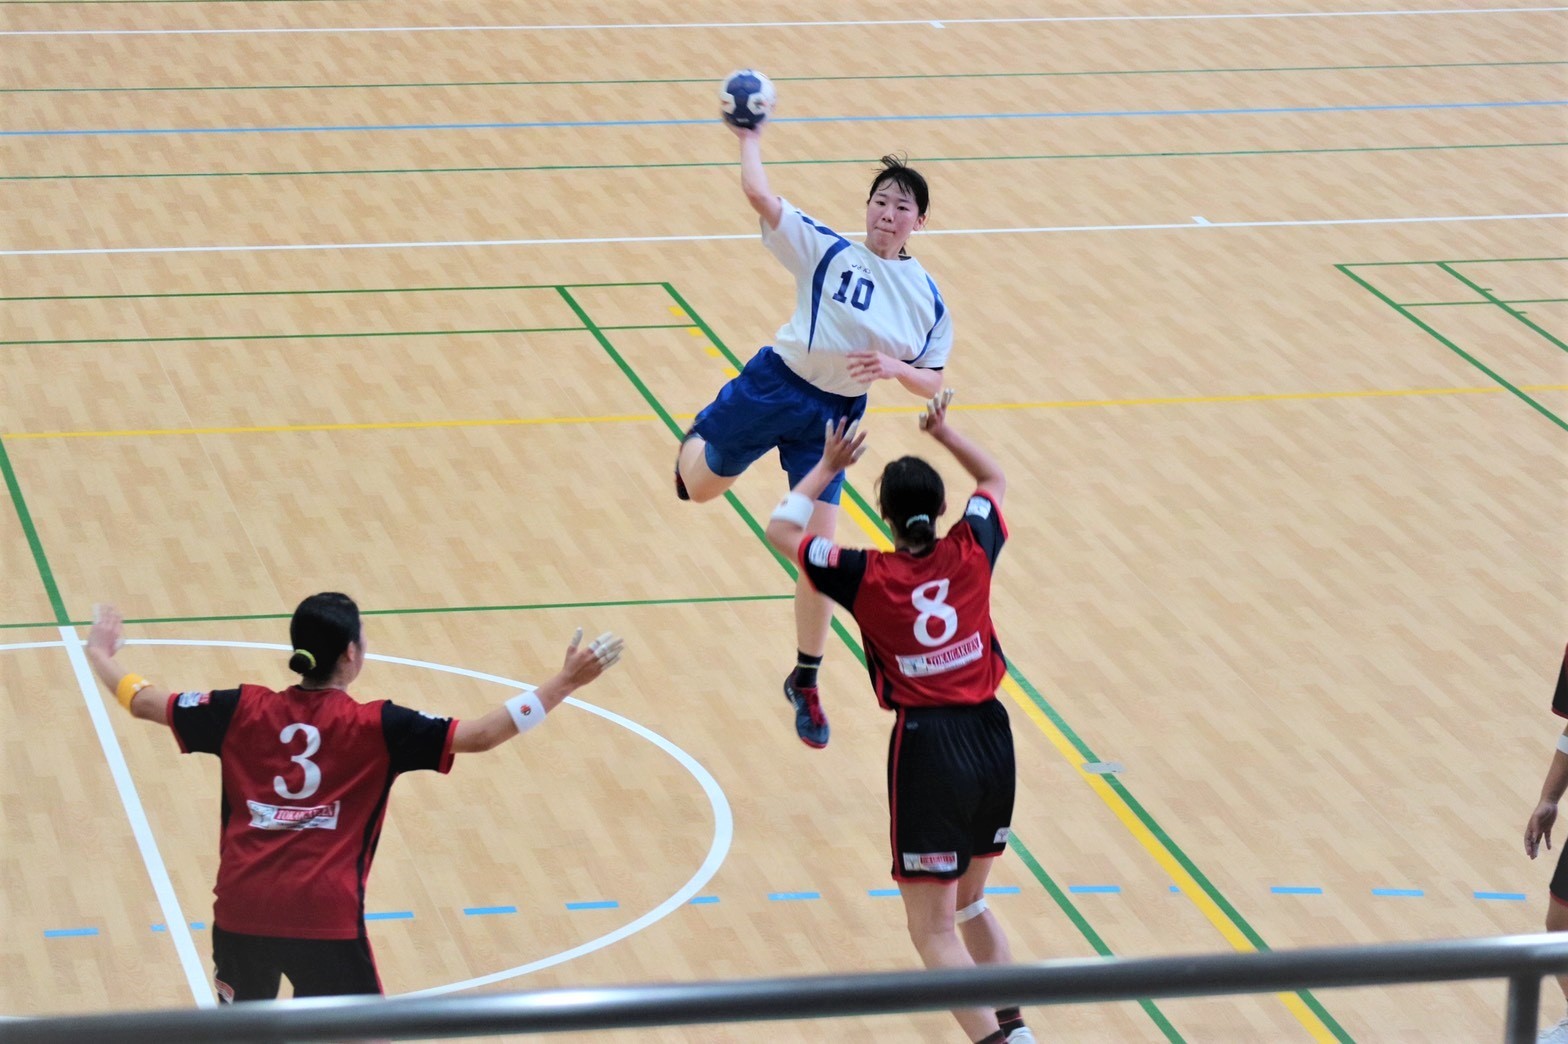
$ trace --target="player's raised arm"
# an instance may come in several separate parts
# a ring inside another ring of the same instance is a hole
[[[86,642],[87,658],[98,679],[134,717],[167,725],[167,712],[170,690],[156,685],[141,676],[127,672],[116,662],[115,655],[122,643],[123,621],[120,612],[112,605],[96,605],[94,609],[94,620]]]
[[[954,395],[953,389],[946,389],[929,401],[919,420],[919,427],[950,452],[957,461],[975,480],[980,491],[989,495],[999,506],[1002,502],[1006,488],[1006,478],[999,463],[985,450],[953,429],[947,421],[946,411]]]
[[[769,229],[777,228],[782,214],[782,204],[778,196],[771,190],[762,160],[761,146],[762,124],[752,128],[743,128],[725,123],[739,140],[742,188],[750,205],[767,223]]]
[[[608,631],[585,646],[581,646],[583,631],[578,628],[568,648],[562,670],[538,688],[514,696],[501,706],[476,719],[459,721],[452,739],[453,753],[470,753],[487,751],[543,722],[545,716],[575,690],[592,682],[619,660],[624,652],[624,640]]]
[[[858,423],[842,419],[835,425],[830,422],[826,429],[824,451],[819,461],[794,487],[773,512],[765,533],[770,542],[788,561],[795,562],[797,550],[812,515],[815,500],[838,473],[851,466],[860,459],[865,450],[866,433],[858,430]]]

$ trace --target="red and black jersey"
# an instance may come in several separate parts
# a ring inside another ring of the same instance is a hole
[[[386,701],[360,703],[341,690],[306,690],[295,686],[278,693],[256,684],[235,689],[170,695],[166,718],[183,752],[217,753],[222,765],[220,862],[215,889],[214,924],[234,933],[309,939],[348,939],[362,935],[365,885],[377,845],[391,785],[401,772],[426,769],[445,773],[451,769],[454,719],[429,716]]]
[[[970,498],[963,517],[925,555],[840,548],[827,539],[807,536],[797,550],[797,560],[816,589],[850,610],[860,627],[873,688],[882,707],[889,708],[981,703],[994,697],[1007,668],[990,616],[990,587],[993,568],[1008,533],[999,506],[989,495],[979,491]]]
[[[1568,718],[1568,650],[1565,650],[1564,660],[1561,666],[1552,705],[1553,712],[1561,717]]]

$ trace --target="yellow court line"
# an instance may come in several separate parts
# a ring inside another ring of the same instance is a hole
[[[586,416],[460,419],[454,420],[172,428],[27,432],[7,433],[0,437],[13,440],[78,438],[396,430],[642,422],[658,421],[658,416],[650,413]],[[1459,395],[1498,393],[1506,390],[1496,386],[1400,389],[1181,397],[1146,397],[1121,399],[1044,401],[1011,403],[955,403],[952,409],[967,412],[1041,410],[1086,407],[1115,407],[1161,405],[1182,405]],[[868,412],[878,414],[916,414],[922,407],[883,406],[871,408]],[[1566,391],[1568,385],[1519,385],[1522,391]],[[693,413],[671,414],[677,420],[691,420]]]
[[[1130,833],[1166,872],[1181,891],[1219,931],[1223,938],[1238,952],[1256,952],[1257,948],[1241,931],[1101,776],[1083,771],[1081,756],[1068,738],[1009,675],[1004,677],[1002,688],[1036,725],[1063,757],[1113,812]],[[1337,1039],[1296,993],[1275,994],[1316,1041],[1331,1044]],[[843,511],[880,550],[890,551],[893,547],[881,530],[853,500],[845,500],[841,506]]]

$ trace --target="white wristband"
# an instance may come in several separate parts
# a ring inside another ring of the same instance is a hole
[[[792,523],[802,528],[806,527],[810,521],[813,511],[812,501],[804,495],[791,491],[774,510],[770,520],[778,520]]]
[[[534,691],[530,690],[518,694],[505,702],[505,706],[513,721],[519,734],[523,734],[543,723],[546,716],[546,710]]]
[[[1560,735],[1557,741],[1556,748],[1559,751],[1568,754],[1568,734]]]

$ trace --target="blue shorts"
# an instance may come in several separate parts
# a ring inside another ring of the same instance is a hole
[[[857,420],[865,413],[867,396],[850,397],[824,392],[793,372],[770,347],[764,347],[748,362],[740,374],[722,387],[714,401],[697,414],[691,431],[705,440],[706,465],[718,476],[736,476],[775,447],[792,488],[819,462],[824,448],[825,424],[843,419]],[[838,504],[844,476],[840,471],[816,499],[828,504]]]

